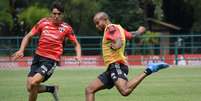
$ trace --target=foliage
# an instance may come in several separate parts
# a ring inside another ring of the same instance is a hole
[[[36,5],[31,6],[29,7],[19,14],[19,19],[23,21],[25,21],[25,23],[28,24],[26,25],[30,27],[37,23],[41,18],[46,17],[49,15],[49,10],[47,8],[43,8]]]
[[[0,10],[3,10],[8,9],[9,5],[9,1],[7,0],[1,0],[0,6]]]
[[[193,6],[189,3],[185,1],[187,0],[163,0],[162,8],[164,12],[164,17],[165,21],[166,21],[173,24],[183,28],[183,32],[189,32],[192,27],[193,23]]]
[[[139,8],[138,3],[138,1],[130,0],[108,0],[104,2],[103,3],[102,10],[108,13],[111,18],[111,19],[113,22],[114,23],[119,23],[125,28],[129,30],[136,30],[137,27],[138,29],[138,26],[143,24],[144,21],[143,16],[143,11]]]
[[[9,1],[7,0],[1,0],[0,7],[0,23],[2,27],[5,26],[7,26],[10,31],[13,27],[13,23],[14,25],[13,21],[12,16],[10,13],[9,5]],[[1,33],[1,29],[0,31]]]
[[[4,24],[8,25],[10,31],[13,27],[13,21],[12,16],[9,12],[5,11],[0,11],[0,23],[4,23]]]
[[[199,0],[187,0],[188,3],[192,5],[193,5],[194,11],[193,20],[194,18],[194,23],[192,29],[193,32],[201,32],[201,12],[200,14],[201,8],[201,1]]]
[[[30,2],[28,3],[32,4],[36,4],[41,7],[45,7],[50,8],[52,6],[52,2],[56,1],[54,0],[29,0]],[[58,1],[59,0],[57,0],[57,1]]]
[[[146,31],[148,32],[144,32],[146,33],[142,35],[141,40],[144,45],[152,45],[159,44],[159,36],[160,34],[156,32]]]
[[[87,35],[98,35],[94,24],[92,19],[95,13],[99,11],[104,11],[109,14],[113,23],[119,23],[125,28],[130,31],[135,30],[140,25],[144,24],[145,18],[146,18],[145,13],[141,6],[139,2],[152,3],[155,10],[154,15],[155,19],[164,20],[169,23],[182,27],[184,29],[183,32],[187,32],[191,31],[196,32],[201,32],[201,13],[199,13],[201,9],[201,0],[57,0],[62,2],[65,8],[65,12],[64,16],[66,22],[68,22],[74,29],[75,33],[86,36]],[[48,16],[49,12],[49,9],[51,5],[55,0],[15,0],[11,2],[17,2],[15,6],[17,5],[21,7],[18,14],[20,20],[26,21],[26,26],[29,29],[40,19],[43,17]],[[15,18],[13,13],[18,13],[14,11],[19,7],[10,7],[9,3],[12,0],[0,0],[0,30],[2,29],[2,25],[8,29],[10,33],[14,27]]]
[[[159,45],[160,40],[158,39],[160,39],[159,36],[160,34],[157,32],[146,31],[141,37],[138,38],[140,38],[140,42],[142,46],[140,47],[149,48],[148,50],[140,50],[141,54],[143,51],[143,54],[148,54],[146,55],[150,54],[154,54],[154,52],[155,48],[154,50],[155,45]]]
[[[98,10],[99,12],[100,6],[100,2],[96,0],[70,0],[66,1],[64,0],[65,14],[64,13],[65,17],[65,20],[72,25],[75,31],[75,33],[80,34],[88,35],[93,34],[93,36],[96,31],[94,24],[92,19],[94,15]]]
[[[164,17],[163,10],[161,9],[162,5],[162,0],[153,0],[154,5],[156,6],[155,11],[156,20],[157,19],[162,20]]]

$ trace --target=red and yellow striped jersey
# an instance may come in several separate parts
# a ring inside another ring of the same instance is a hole
[[[126,58],[124,54],[126,43],[126,39],[130,39],[132,38],[132,34],[127,31],[124,29],[119,25],[114,24],[110,24],[107,26],[106,27],[104,31],[104,34],[102,42],[102,52],[105,65],[108,67],[109,64],[116,62],[120,62],[126,64],[127,62]],[[116,38],[117,38],[120,37],[122,42],[122,44],[121,48],[120,48],[116,50],[112,49],[111,47],[111,43],[114,42],[115,42]]]

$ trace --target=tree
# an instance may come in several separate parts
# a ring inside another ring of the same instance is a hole
[[[143,15],[143,11],[139,8],[138,3],[138,1],[130,0],[108,0],[104,2],[103,1],[103,5],[101,9],[102,10],[108,13],[111,18],[111,20],[115,23],[119,23],[124,27],[129,30],[136,30],[136,29],[138,26],[143,24],[144,22]]]
[[[73,26],[75,33],[81,35],[91,35],[89,34],[95,35],[97,35],[93,33],[96,33],[96,29],[93,22],[93,17],[96,12],[100,9],[101,5],[99,1],[95,0],[60,0],[62,3],[65,9],[64,12],[64,20],[68,23]],[[40,19],[40,18],[48,15],[48,13],[47,13],[51,6],[51,4],[55,1],[53,0],[30,0],[28,6],[29,4],[29,7],[24,9],[23,11],[19,13],[19,17],[20,21],[25,21],[26,23],[26,28],[28,29]]]
[[[193,32],[199,32],[200,34],[201,30],[201,12],[200,14],[201,8],[201,1],[199,0],[189,0],[186,2],[190,4],[193,6],[194,14],[193,12],[193,17],[194,21],[192,29]]]
[[[175,25],[179,26],[183,28],[182,32],[189,32],[191,30],[193,23],[193,15],[194,13],[193,6],[186,1],[184,0],[163,0],[162,8],[164,12],[164,17],[165,21],[166,21]]]
[[[101,6],[100,1],[94,0],[67,0],[69,1],[63,0],[65,9],[65,15],[64,13],[65,19],[66,21],[70,23],[73,27],[75,32],[76,33],[80,35],[96,35],[96,29],[93,22],[93,17],[96,12],[99,11],[99,10]]]
[[[148,18],[154,18],[155,14],[154,15],[155,11],[155,6],[156,6],[153,2],[152,0],[137,0],[139,1],[139,5],[141,9],[143,9],[145,19]]]
[[[141,42],[143,45],[143,46],[151,48],[149,49],[144,51],[147,51],[143,53],[150,54],[154,54],[154,50],[157,50],[152,48],[155,47],[155,46],[160,44],[159,38],[160,40],[159,36],[160,34],[156,32],[154,32],[148,31],[144,33],[140,38]]]
[[[12,16],[10,12],[10,10],[9,1],[7,0],[1,0],[0,7],[0,36],[3,36],[8,35],[11,31],[13,27],[13,21]]]
[[[155,12],[154,10],[156,19],[163,20],[164,16],[164,13],[162,9],[160,8],[162,8],[162,4],[163,0],[153,0],[153,4],[155,5]]]
[[[36,4],[32,6],[30,6],[20,13],[19,13],[18,17],[19,16],[20,21],[25,21],[26,24],[29,29],[31,27],[38,22],[41,18],[49,16],[50,12],[49,13],[49,9],[40,7]]]

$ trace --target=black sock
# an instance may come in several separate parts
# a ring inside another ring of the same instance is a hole
[[[145,69],[144,73],[148,75],[149,75],[153,72],[148,68],[146,69]]]
[[[53,93],[55,89],[55,87],[53,86],[46,86],[46,92],[48,92]]]

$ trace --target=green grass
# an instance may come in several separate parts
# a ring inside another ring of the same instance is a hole
[[[108,90],[101,91],[96,94],[96,101],[200,101],[201,99],[201,68],[169,68],[169,69],[161,71],[158,73],[152,75],[145,79],[131,95],[127,97],[122,97],[115,88]],[[104,69],[63,69],[65,70],[57,69],[54,74],[45,84],[56,84],[60,85],[60,97],[61,101],[84,101],[85,99],[84,93],[84,89],[91,80],[95,79],[98,75],[104,71]],[[25,86],[26,82],[26,77],[28,70],[0,70],[0,101],[27,101],[27,94]],[[39,94],[37,101],[53,101],[52,96],[47,93]],[[130,79],[144,70],[142,69],[130,69],[129,78]]]

